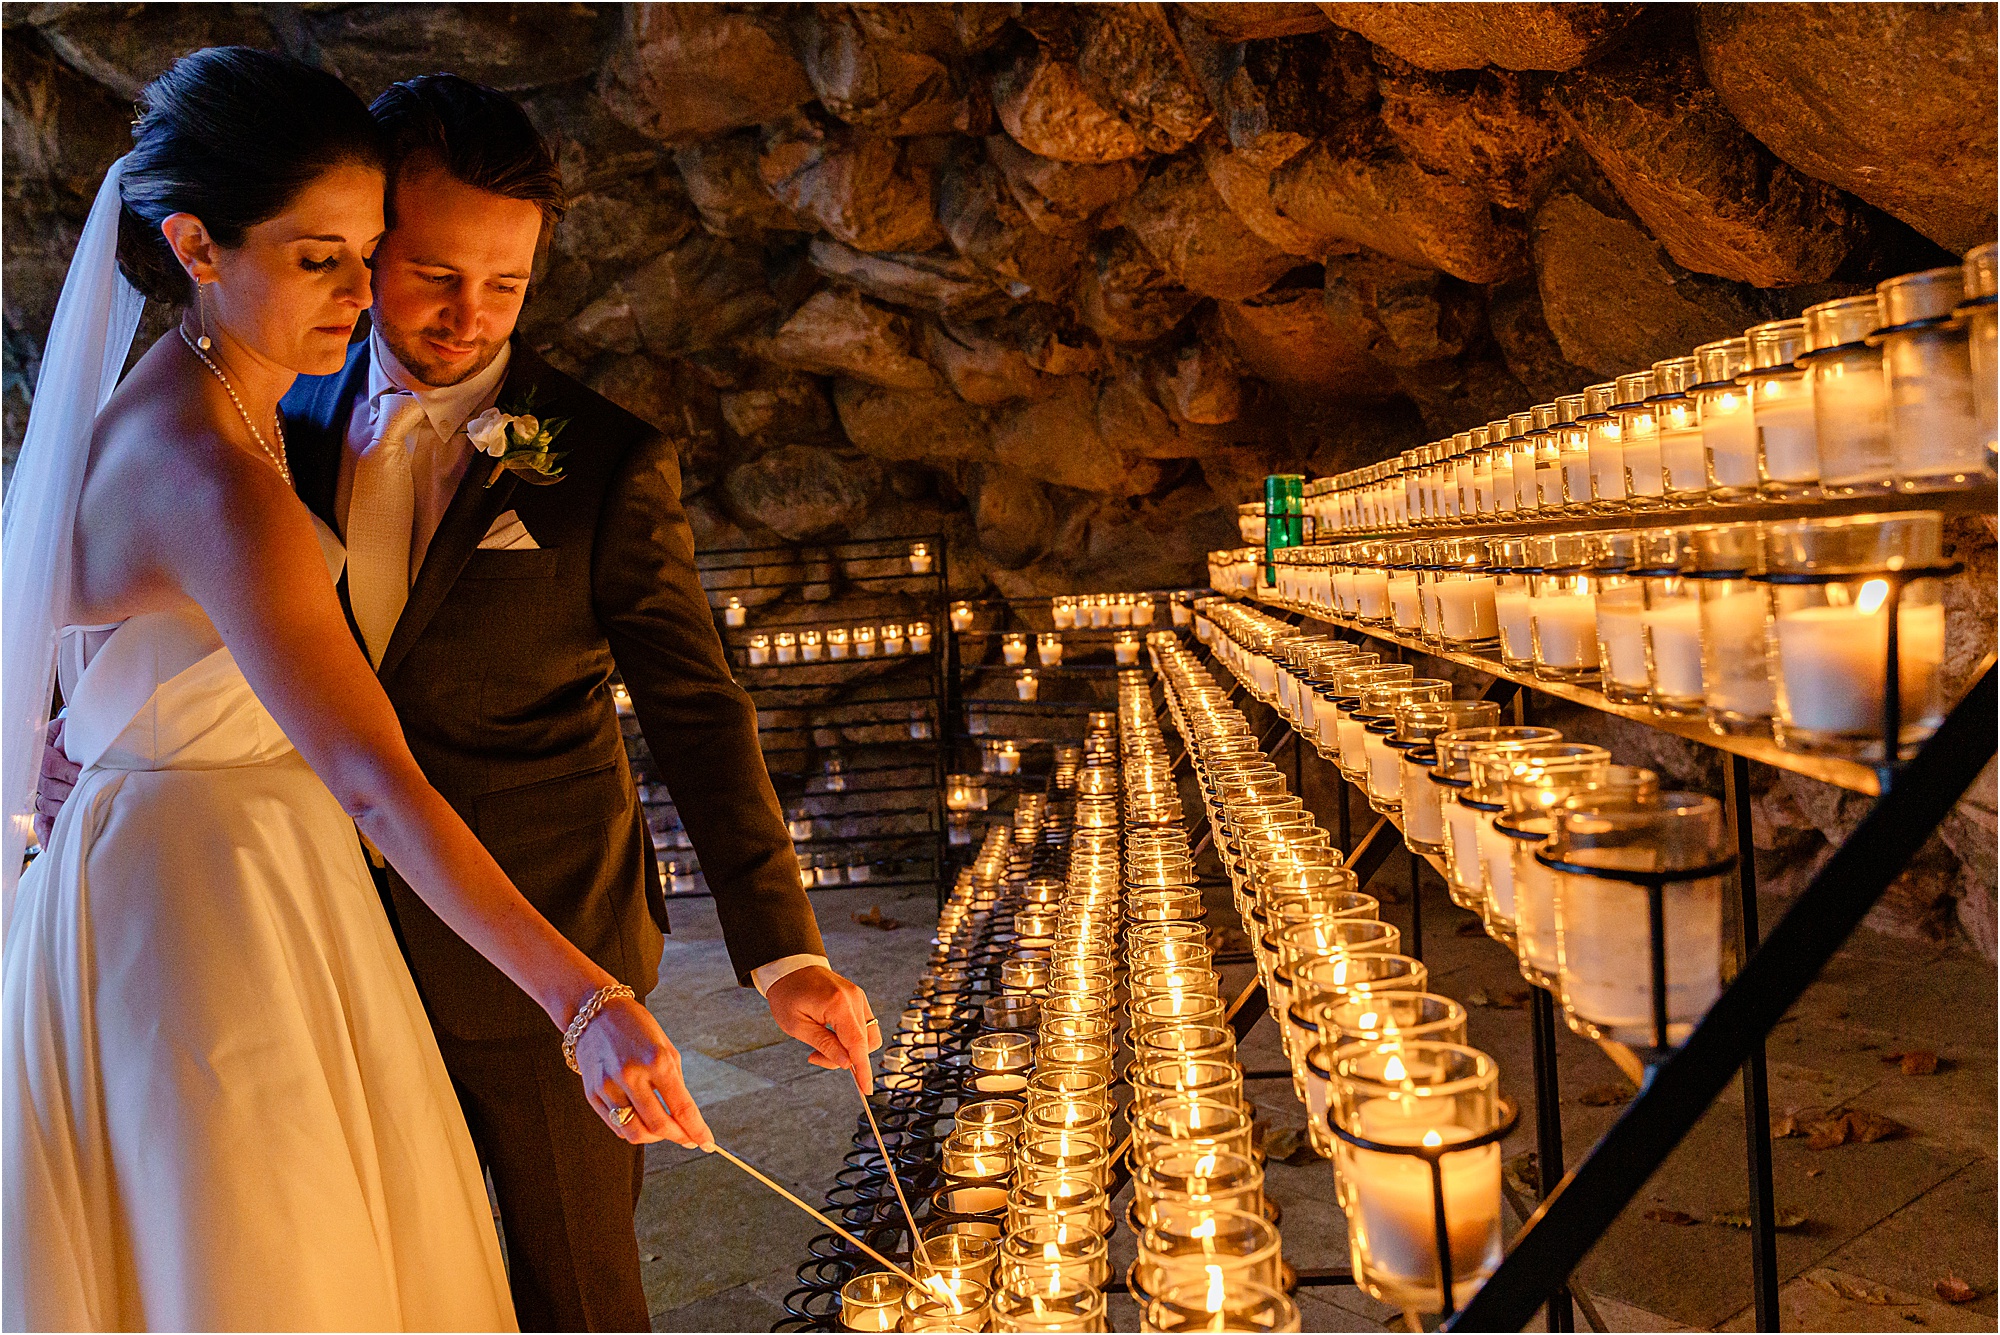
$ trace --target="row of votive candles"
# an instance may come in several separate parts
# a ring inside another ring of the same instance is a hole
[[[1044,667],[1061,666],[1065,649],[1060,633],[1044,632],[1034,636],[1034,648],[1039,665]],[[1002,636],[1003,663],[1008,666],[1021,666],[1026,663],[1029,649],[1028,636],[1023,633],[1009,633]],[[1116,666],[1127,667],[1136,665],[1139,657],[1140,641],[1138,635],[1129,633],[1116,636],[1112,643]]]
[[[1455,700],[1451,682],[1416,677],[1410,664],[1382,664],[1374,653],[1337,651],[1321,665],[1339,680],[1334,695],[1311,690],[1286,667],[1269,702],[1349,780],[1365,790],[1372,808],[1398,820],[1411,851],[1441,859],[1453,901],[1480,914],[1489,934],[1516,952],[1523,976],[1558,995],[1569,1025],[1581,1033],[1646,1048],[1677,1044],[1718,995],[1721,985],[1723,864],[1729,847],[1721,805],[1705,794],[1663,792],[1655,773],[1617,764],[1603,747],[1569,741],[1547,727],[1502,726],[1494,702]],[[1656,872],[1662,880],[1665,1005],[1656,1010],[1648,889],[1631,881],[1553,868],[1548,863]],[[1224,661],[1242,661],[1232,642]]]
[[[1996,249],[1990,242],[1971,251],[1964,264],[1885,280],[1874,292],[1817,303],[1800,318],[1768,322],[1640,370],[1411,450],[1390,461],[1315,482],[1306,488],[1305,507],[1320,534],[1477,522],[1521,514],[1578,514],[1760,499],[1787,500],[1954,488],[1992,479],[1996,436]]]
[[[1493,1138],[1505,1130],[1496,1066],[1489,1056],[1465,1045],[1465,1008],[1429,990],[1423,963],[1400,952],[1400,934],[1378,918],[1378,902],[1357,890],[1354,875],[1261,749],[1246,720],[1207,671],[1168,636],[1155,636],[1155,655],[1178,730],[1186,739],[1216,838],[1308,1119],[1312,1146],[1333,1162],[1357,1283],[1372,1296],[1416,1313],[1446,1311],[1442,1256],[1450,1257],[1450,1308],[1461,1305],[1501,1258],[1500,1150]]]
[[[1050,610],[1052,624],[1057,630],[1147,627],[1153,624],[1155,604],[1151,594],[1111,594],[1057,596],[1051,599]],[[949,616],[952,630],[958,632],[971,631],[978,616],[974,602],[962,600],[952,603]]]
[[[746,650],[749,666],[781,665],[828,660],[898,656],[905,653],[922,654],[930,652],[933,636],[928,622],[914,622],[906,630],[901,623],[883,624],[878,631],[875,626],[837,627],[823,631],[809,629],[797,632],[755,633],[748,637]]]
[[[1495,658],[1505,667],[1552,683],[1593,683],[1614,702],[1648,705],[1658,717],[1704,717],[1717,734],[1770,733],[1788,751],[1875,761],[1882,759],[1890,606],[1894,604],[1898,632],[1899,750],[1906,752],[1934,732],[1948,706],[1940,671],[1947,649],[1943,582],[1917,573],[1942,568],[1944,526],[1934,511],[1760,524],[1753,523],[1529,537],[1362,543],[1300,550],[1301,560],[1280,565],[1271,601],[1324,618],[1424,641],[1445,650]]]

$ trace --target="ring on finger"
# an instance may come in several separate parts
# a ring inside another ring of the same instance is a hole
[[[636,1110],[628,1105],[621,1105],[612,1108],[611,1115],[613,1121],[618,1127],[623,1127],[630,1123],[636,1116]]]

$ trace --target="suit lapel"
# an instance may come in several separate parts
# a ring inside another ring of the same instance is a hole
[[[430,543],[408,599],[379,665],[378,675],[387,680],[432,619],[492,522],[505,511],[519,479],[511,471],[503,472],[490,488],[486,484],[498,467],[497,462],[477,453],[468,467]],[[518,401],[540,382],[542,363],[517,341],[497,399],[501,403]]]

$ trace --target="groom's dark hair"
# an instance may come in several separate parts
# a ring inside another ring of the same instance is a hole
[[[453,178],[466,185],[505,197],[535,204],[543,215],[543,241],[567,208],[567,199],[554,153],[517,102],[504,93],[453,74],[443,73],[422,76],[389,86],[368,108],[388,142],[390,158],[389,221],[394,225],[395,175],[415,157],[430,157]]]

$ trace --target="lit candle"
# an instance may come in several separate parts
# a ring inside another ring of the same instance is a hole
[[[1595,599],[1589,594],[1560,593],[1531,598],[1531,616],[1536,647],[1535,661],[1541,665],[1567,672],[1585,672],[1597,666],[1596,622]]]
[[[996,772],[1003,774],[1014,774],[1019,772],[1021,758],[1017,745],[1011,739],[1000,743],[996,749]]]
[[[1705,490],[1707,485],[1702,433],[1694,401],[1686,398],[1662,404],[1657,418],[1660,460],[1669,494],[1677,495]]]
[[[799,642],[799,649],[801,660],[807,662],[819,662],[824,654],[823,636],[818,630],[808,630],[800,633]]]
[[[1748,394],[1740,388],[1704,392],[1700,406],[1700,427],[1711,478],[1715,486],[1739,492],[1754,491],[1757,485],[1757,425],[1753,418]]]
[[[1887,663],[1887,581],[1866,581],[1851,604],[1799,608],[1777,615],[1779,721],[1791,728],[1830,734],[1873,734],[1882,728]],[[1931,708],[1944,651],[1945,621],[1942,604],[1902,606],[1898,614],[1900,682],[1903,717],[1912,721]]]
[[[725,625],[733,628],[744,626],[746,619],[746,610],[740,598],[732,595],[727,601],[724,611]]]
[[[1071,598],[1058,596],[1052,600],[1051,612],[1053,625],[1058,629],[1070,629],[1076,625],[1076,606]]]
[[[1133,600],[1130,594],[1121,594],[1109,607],[1110,624],[1115,627],[1129,627],[1132,623]]]
[[[951,629],[955,632],[963,632],[971,629],[974,619],[974,613],[970,603],[961,601],[952,604],[949,615]]]
[[[1704,697],[1713,722],[1727,724],[1732,720],[1747,724],[1770,719],[1775,707],[1775,692],[1767,670],[1766,647],[1768,600],[1765,591],[1746,582],[1732,592],[1712,594],[1705,585],[1700,598],[1704,645]]]
[[[875,656],[878,648],[875,629],[870,626],[859,626],[852,629],[851,636],[854,656],[858,658],[871,658]]]
[[[878,1271],[856,1276],[841,1288],[840,1324],[844,1329],[865,1332],[893,1332],[899,1329],[908,1284],[901,1276],[888,1271]]]
[[[1781,495],[1815,489],[1819,479],[1818,442],[1811,383],[1803,374],[1785,376],[1760,374],[1753,385],[1753,417],[1763,451],[1764,476]]]
[[[751,635],[747,645],[747,662],[753,667],[766,665],[770,657],[770,640],[768,635],[761,633]]]
[[[1010,633],[1002,637],[1002,645],[1003,661],[1006,666],[1019,667],[1026,663],[1027,647],[1025,636],[1018,633]]]
[[[926,543],[918,542],[912,544],[909,553],[909,567],[913,574],[927,574],[932,570],[933,558]]]
[[[1038,698],[1039,688],[1039,680],[1033,669],[1023,669],[1016,678],[1016,687],[1018,698],[1022,701],[1034,701]]]
[[[1041,666],[1048,667],[1059,666],[1062,662],[1064,654],[1064,646],[1060,636],[1053,633],[1038,634],[1036,644],[1038,660]]]
[[[1446,640],[1457,647],[1492,641],[1498,634],[1496,599],[1497,580],[1491,575],[1475,575],[1468,577],[1450,577],[1436,583],[1441,630]]]
[[[1697,600],[1691,597],[1665,598],[1656,596],[1644,616],[1645,632],[1649,642],[1653,689],[1658,697],[1682,704],[1698,705],[1704,696],[1700,640],[1700,610]]]
[[[1413,632],[1421,627],[1421,612],[1419,598],[1419,582],[1415,573],[1399,572],[1388,579],[1387,590],[1394,625],[1397,630]]]
[[[1437,1310],[1440,1275],[1432,1168],[1419,1157],[1343,1147],[1341,1170],[1353,1203],[1349,1218],[1356,1267],[1415,1295],[1428,1289],[1428,1310]],[[1500,1184],[1501,1156],[1498,1144],[1444,1155],[1440,1167],[1455,1290],[1468,1294],[1499,1263],[1501,1252]],[[1388,1097],[1371,1100],[1359,1108],[1355,1133],[1377,1143],[1436,1147],[1470,1140],[1474,1133],[1465,1127],[1431,1120],[1446,1110],[1427,1106],[1431,1101]]]
[[[833,660],[844,660],[849,658],[851,650],[850,633],[848,629],[843,627],[836,627],[825,631],[824,638],[827,656]]]
[[[1532,600],[1526,590],[1525,581],[1513,580],[1495,588],[1494,611],[1503,661],[1511,665],[1531,663],[1533,656],[1532,627]]]
[[[1597,631],[1602,650],[1602,666],[1605,687],[1618,687],[1617,698],[1642,697],[1648,688],[1644,643],[1643,606],[1638,586],[1632,585],[1597,596]]]
[[[908,632],[908,647],[911,654],[925,654],[930,652],[933,635],[930,623],[922,621],[910,624]]]
[[[1388,616],[1387,572],[1378,568],[1364,568],[1356,571],[1353,578],[1356,615],[1364,621],[1383,622]]]
[[[1117,637],[1113,645],[1116,666],[1124,667],[1136,666],[1138,660],[1140,645],[1136,638],[1128,634]]]

